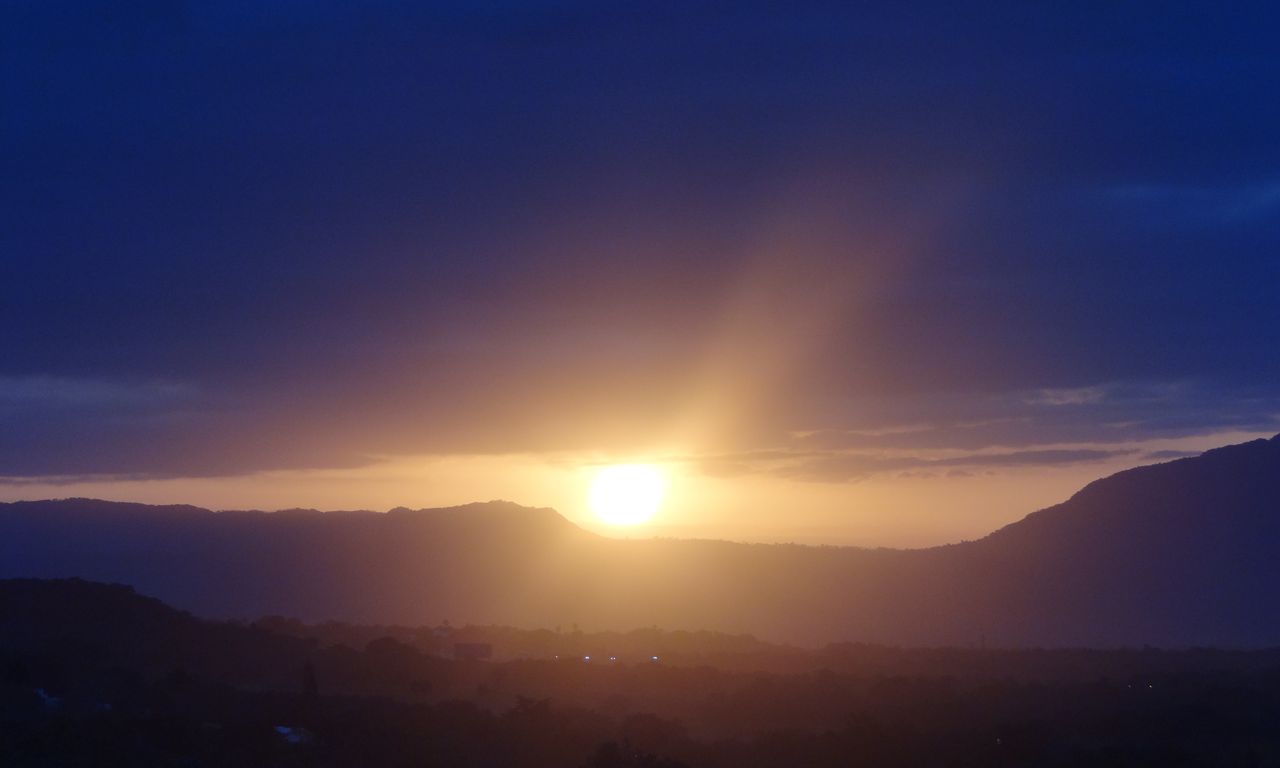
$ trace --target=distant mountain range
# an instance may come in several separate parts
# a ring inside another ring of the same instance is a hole
[[[919,645],[1057,646],[1198,645],[1254,647],[1280,643],[1280,442],[1280,436],[1209,451],[1201,456],[1125,471],[1090,484],[1066,502],[1037,512],[978,541],[917,550],[743,544],[695,540],[614,540],[583,531],[553,511],[495,502],[443,509],[372,512],[216,512],[191,506],[158,506],[80,499],[0,504],[0,577],[71,577],[123,583],[201,616],[249,618],[269,614],[373,623],[494,623],[528,627],[581,626],[585,629],[628,629],[644,626],[747,632],[769,639],[813,644],[842,640]]]

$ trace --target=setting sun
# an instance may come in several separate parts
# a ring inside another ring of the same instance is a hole
[[[661,503],[666,490],[667,481],[663,473],[655,466],[643,464],[629,464],[604,467],[597,472],[592,482],[589,495],[591,509],[599,519],[608,524],[624,526],[641,524],[652,518]]]

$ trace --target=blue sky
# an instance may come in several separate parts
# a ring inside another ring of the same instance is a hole
[[[381,456],[672,450],[675,424],[713,413],[697,436],[675,446],[712,470],[839,482],[927,466],[961,470],[1144,457],[1143,443],[1193,436],[1280,431],[1280,142],[1280,20],[1271,5],[925,4],[630,2],[124,4],[46,1],[5,4],[0,30],[0,476],[186,477],[363,465]]]

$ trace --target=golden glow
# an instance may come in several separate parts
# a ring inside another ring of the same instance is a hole
[[[628,464],[604,467],[597,472],[590,487],[589,500],[591,509],[600,520],[610,525],[627,526],[641,524],[651,519],[660,505],[666,490],[667,480],[662,471],[652,465],[642,464]]]

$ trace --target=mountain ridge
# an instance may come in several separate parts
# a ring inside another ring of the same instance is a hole
[[[0,577],[74,577],[129,584],[170,604],[214,619],[272,614],[378,623],[431,623],[442,620],[534,627],[577,624],[594,629],[625,629],[651,625],[752,633],[764,638],[806,644],[845,640],[920,645],[972,644],[1109,646],[1122,644],[1255,646],[1280,644],[1280,619],[1258,610],[1254,595],[1280,586],[1280,435],[1123,472],[1092,482],[1068,499],[976,540],[922,549],[875,549],[668,539],[612,539],[585,531],[551,509],[494,501],[439,509],[348,512],[215,512],[185,505],[154,507],[86,499],[0,504]]]

